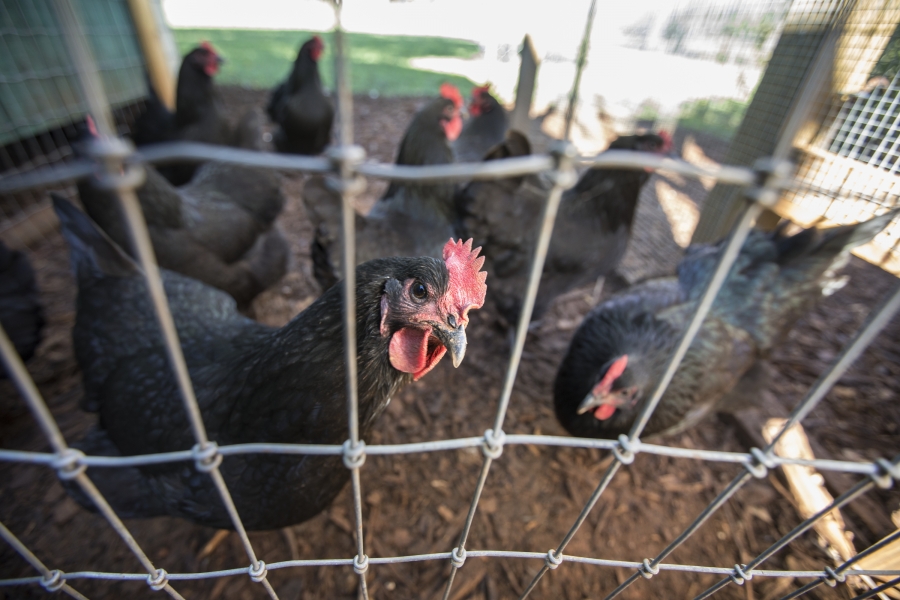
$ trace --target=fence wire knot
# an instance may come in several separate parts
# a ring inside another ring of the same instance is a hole
[[[148,574],[147,578],[147,582],[150,588],[155,591],[161,591],[168,585],[168,574],[164,569],[160,568],[155,571],[155,573]]]
[[[360,175],[355,175],[349,179],[344,179],[336,175],[330,175],[326,177],[326,186],[333,191],[339,194],[347,194],[351,196],[355,196],[360,194],[366,189],[366,178]]]
[[[635,458],[635,447],[629,438],[625,434],[621,434],[618,439],[618,445],[613,447],[612,450],[614,456],[618,461],[624,465],[629,465],[633,463]]]
[[[504,431],[500,430],[495,434],[494,429],[487,429],[484,434],[484,440],[482,444],[482,451],[486,457],[495,460],[501,456],[503,451],[503,446],[506,436]]]
[[[880,472],[872,475],[873,480],[880,489],[888,489],[892,487],[894,479],[900,479],[900,466],[883,458],[879,458],[874,461]]]
[[[364,465],[366,458],[366,454],[365,449],[366,445],[364,441],[360,440],[356,445],[353,445],[352,440],[348,439],[342,444],[343,454],[343,461],[345,466],[349,469],[358,469]]]
[[[337,172],[326,177],[326,183],[328,187],[338,193],[354,196],[363,192],[366,186],[365,178],[357,174],[346,176],[353,167],[363,162],[366,155],[365,150],[360,146],[356,145],[344,146],[333,146],[326,152],[326,156],[331,162]]]
[[[571,164],[573,159],[577,156],[577,150],[574,145],[568,142],[562,141],[553,146],[550,151],[556,162],[556,169],[548,174],[550,179],[555,185],[565,189],[571,188],[577,181],[577,175]]]
[[[659,565],[653,566],[649,559],[643,559],[641,567],[639,567],[639,571],[642,577],[646,579],[651,579],[655,575],[659,573]]]
[[[143,184],[146,178],[146,172],[142,165],[136,164],[127,164],[123,166],[121,173],[112,173],[104,171],[95,175],[93,185],[100,189],[120,192],[133,190]]]
[[[462,567],[466,559],[466,552],[465,548],[461,547],[457,547],[452,550],[451,555],[451,563],[454,568],[458,569]]]
[[[267,570],[266,563],[260,559],[255,566],[251,565],[248,569],[248,573],[252,581],[256,583],[259,583],[266,579],[267,574]]]
[[[744,466],[747,470],[754,478],[761,479],[766,478],[769,468],[774,468],[775,464],[773,460],[761,450],[755,447],[751,447],[750,453],[754,459],[750,462],[744,463]]]
[[[42,576],[40,582],[41,586],[48,592],[54,592],[59,590],[65,585],[65,581],[60,570],[53,570]]]
[[[782,160],[778,161],[770,157],[766,157],[758,160],[754,163],[753,168],[757,176],[757,182],[756,187],[747,190],[746,197],[768,208],[774,207],[780,196],[779,190],[784,188],[794,169],[792,162]]]
[[[750,581],[752,578],[752,572],[748,573],[743,570],[747,566],[743,565],[736,564],[734,567],[734,572],[729,575],[732,581],[738,585],[743,585],[745,581]]]
[[[81,474],[86,470],[87,466],[80,461],[85,457],[83,452],[74,448],[67,448],[59,453],[53,461],[52,465],[57,471],[59,478],[65,480],[70,480],[75,478]]]
[[[192,455],[195,461],[195,465],[198,471],[208,473],[216,469],[221,464],[223,456],[218,451],[217,443],[209,440],[203,448],[199,443],[194,445],[192,449]]]
[[[749,452],[755,458],[757,463],[763,465],[768,469],[773,469],[776,465],[772,458],[764,452],[758,448],[752,447]]]
[[[367,573],[369,566],[369,557],[365,554],[354,556],[353,563],[353,568],[355,573],[359,575],[363,575]]]
[[[554,549],[550,549],[547,553],[547,557],[545,560],[545,564],[549,569],[554,570],[560,566],[564,560],[564,556],[561,552],[558,556]]]
[[[824,571],[826,574],[825,583],[831,587],[835,587],[839,583],[844,583],[847,578],[843,572],[839,573],[834,570],[829,566],[825,566]]]

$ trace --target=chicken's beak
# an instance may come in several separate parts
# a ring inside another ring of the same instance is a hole
[[[458,368],[464,358],[467,345],[467,338],[465,332],[465,325],[461,324],[457,327],[453,328],[442,326],[434,327],[433,332],[445,347],[450,355],[454,368]]]
[[[626,405],[627,401],[617,395],[596,390],[592,390],[584,399],[577,409],[577,414],[580,415],[590,411],[595,411],[601,407],[604,407],[597,418],[604,420],[614,414],[616,410]]]
[[[581,415],[605,403],[607,403],[602,395],[595,394],[592,390],[582,401],[577,410],[577,414]]]

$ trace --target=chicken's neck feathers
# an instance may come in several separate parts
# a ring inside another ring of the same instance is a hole
[[[320,75],[317,63],[308,56],[301,55],[295,62],[294,67],[288,80],[287,87],[288,94],[292,94],[308,90],[322,91],[322,87]]]
[[[179,73],[176,95],[176,112],[175,117],[176,127],[180,129],[196,123],[217,110],[217,95],[212,78],[188,64],[183,64]]]

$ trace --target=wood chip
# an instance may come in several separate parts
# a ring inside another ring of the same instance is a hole
[[[444,520],[448,522],[452,521],[456,515],[450,508],[442,504],[438,506],[437,511]]]
[[[232,532],[229,530],[218,530],[201,550],[197,557],[197,560],[201,560],[211,555],[215,550]]]
[[[798,506],[798,510],[804,519],[808,518],[821,511],[833,502],[833,496],[824,488],[824,479],[811,467],[799,465],[783,465],[782,467]],[[839,510],[835,509],[817,521],[814,525],[815,530],[836,550],[843,560],[847,560],[857,553],[847,533],[844,522]],[[780,439],[774,449],[778,456],[807,459],[811,460],[815,458],[802,425],[796,423]],[[787,420],[781,419],[769,419],[763,430],[763,435],[770,444]]]
[[[354,535],[354,529],[350,522],[343,513],[332,510],[328,514],[328,520],[349,535]]]

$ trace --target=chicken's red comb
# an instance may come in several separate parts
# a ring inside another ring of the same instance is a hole
[[[673,142],[671,135],[665,130],[660,130],[657,135],[663,140],[663,146],[660,151],[663,152],[668,152],[672,148]]]
[[[99,137],[99,135],[95,122],[92,117],[89,113],[85,118],[86,123],[88,131],[93,137]]]
[[[616,379],[624,373],[628,363],[628,355],[626,354],[613,361],[609,368],[602,379],[593,389],[592,393],[599,395],[609,394]]]
[[[480,98],[483,93],[489,93],[491,85],[492,84],[488,83],[483,86],[477,87],[472,88],[472,96],[475,98]]]
[[[440,95],[443,97],[452,101],[458,110],[463,105],[463,98],[457,87],[449,83],[445,83],[440,86]]]
[[[448,294],[452,307],[458,311],[463,320],[467,320],[466,315],[467,311],[472,308],[478,309],[483,306],[486,294],[486,282],[487,273],[480,270],[484,263],[485,259],[479,256],[480,247],[472,249],[472,238],[465,242],[455,241],[451,238],[443,248],[443,257],[449,273],[450,284]]]
[[[216,52],[213,47],[209,41],[202,41],[200,45],[203,48],[214,54],[216,54]]]

